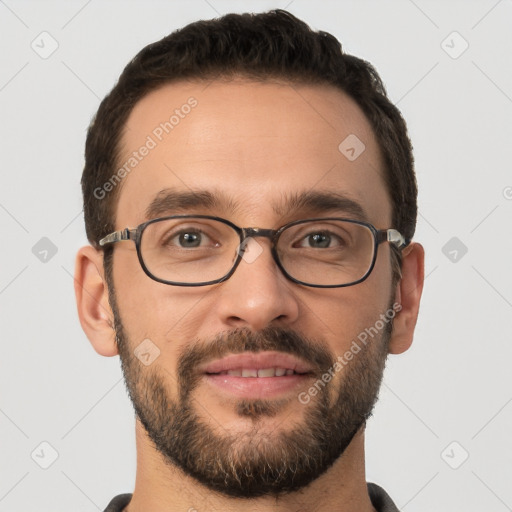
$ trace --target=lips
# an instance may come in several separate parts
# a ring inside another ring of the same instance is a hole
[[[291,355],[278,352],[265,352],[263,353],[255,353],[233,354],[207,364],[202,369],[202,373],[213,375],[227,375],[246,378],[258,378],[281,377],[297,374],[302,375],[313,372],[311,366],[307,363]]]
[[[216,394],[220,393],[225,396],[237,398],[252,399],[272,399],[286,396],[292,393],[297,393],[303,388],[306,381],[314,376],[313,368],[310,364],[291,355],[280,352],[265,352],[253,353],[247,352],[242,354],[232,354],[220,359],[208,363],[201,368],[206,383],[214,389]]]
[[[215,374],[217,375],[227,375],[246,378],[249,377],[256,378],[281,377],[287,375],[299,374],[291,369],[269,367],[271,368],[264,368],[260,369],[254,368],[241,368],[224,371]]]

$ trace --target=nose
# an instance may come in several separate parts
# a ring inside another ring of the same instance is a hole
[[[270,325],[290,325],[299,318],[299,303],[294,288],[300,286],[286,279],[278,267],[271,254],[271,241],[263,238],[257,240],[251,236],[247,241],[247,245],[242,260],[231,277],[219,285],[220,296],[217,305],[219,319],[223,324],[232,328],[245,327],[258,331]]]

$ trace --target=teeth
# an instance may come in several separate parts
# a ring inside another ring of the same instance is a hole
[[[257,369],[251,369],[243,368],[235,369],[219,372],[219,375],[228,375],[238,377],[258,377],[262,378],[271,377],[279,377],[289,375],[293,375],[295,372],[291,369],[280,368],[270,367],[271,368]]]
[[[275,375],[275,368],[269,368],[265,369],[259,369],[257,373],[258,375],[258,377],[274,377]]]

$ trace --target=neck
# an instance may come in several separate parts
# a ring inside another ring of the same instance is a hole
[[[313,512],[329,510],[343,512],[375,512],[368,495],[365,476],[364,453],[364,426],[356,435],[344,453],[329,470],[305,488],[299,491],[278,497],[265,496],[252,499],[234,498],[215,493],[206,488],[177,468],[167,463],[151,442],[138,419],[136,425],[137,459],[137,468],[135,488],[131,502],[124,512],[141,512],[149,510],[153,512],[206,512],[219,511],[232,512],[247,508],[249,500],[251,512],[291,512],[299,509]]]

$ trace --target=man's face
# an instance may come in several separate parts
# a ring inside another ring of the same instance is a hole
[[[140,266],[133,243],[115,244],[110,292],[123,371],[138,417],[166,462],[176,465],[211,488],[235,496],[253,496],[290,491],[310,483],[335,462],[367,420],[377,396],[385,360],[391,322],[370,337],[348,361],[344,356],[361,333],[373,326],[393,304],[389,245],[381,245],[373,272],[364,282],[345,288],[311,288],[287,280],[272,259],[269,239],[257,238],[262,251],[253,261],[242,260],[234,274],[224,283],[197,287],[169,286],[150,279]],[[117,209],[116,229],[132,228],[147,220],[148,207],[169,192],[207,191],[220,198],[217,204],[177,210],[159,201],[158,216],[189,213],[220,216],[241,227],[277,228],[295,220],[318,217],[355,217],[354,211],[287,208],[286,200],[304,193],[321,192],[336,193],[360,204],[368,220],[378,228],[391,228],[391,206],[384,184],[382,159],[369,124],[356,104],[341,92],[327,87],[237,81],[194,84],[179,83],[166,86],[139,101],[129,118],[124,136],[121,165],[150,138],[156,143],[123,181]],[[224,369],[253,371],[280,367],[298,370],[300,374],[277,376],[214,375]],[[364,143],[366,149],[353,161],[337,148],[351,133]],[[160,354],[148,367],[134,355],[134,350],[147,338]],[[192,96],[198,102],[193,108],[180,110],[179,120],[168,132],[157,129]],[[330,368],[331,377],[321,381]]]

